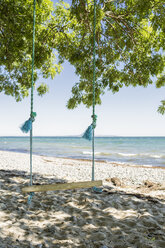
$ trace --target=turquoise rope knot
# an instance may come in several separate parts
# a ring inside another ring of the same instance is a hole
[[[93,118],[93,123],[92,124],[93,128],[96,128],[97,115],[93,114],[95,115],[90,116]]]
[[[94,186],[92,189],[94,193],[102,193],[103,192],[102,188],[97,188],[99,187]]]
[[[31,119],[32,122],[36,121],[35,120],[36,115],[37,116],[36,112],[32,112],[31,115],[30,119]]]
[[[30,207],[32,199],[34,195],[34,192],[30,192],[29,196],[28,197],[28,204]]]

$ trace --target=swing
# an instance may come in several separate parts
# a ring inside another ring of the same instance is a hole
[[[62,190],[81,189],[79,188],[88,188],[96,186],[102,186],[102,181],[100,180],[98,181],[86,181],[82,182],[66,183],[57,184],[39,185],[34,185],[22,188],[22,192],[24,193],[39,192],[53,191]]]
[[[93,40],[93,116],[92,114],[93,121],[92,123],[87,129],[83,136],[83,138],[87,139],[88,140],[92,140],[92,154],[93,152],[92,161],[92,181],[77,182],[60,184],[40,185],[33,185],[32,178],[32,160],[33,146],[32,148],[33,142],[33,123],[35,119],[36,115],[36,114],[33,110],[33,102],[34,80],[34,66],[35,44],[35,28],[36,6],[36,0],[34,0],[33,5],[33,38],[32,59],[32,66],[31,87],[31,107],[30,118],[22,125],[21,130],[26,133],[30,132],[30,186],[24,187],[22,188],[22,192],[25,193],[30,193],[29,197],[28,198],[28,203],[30,204],[35,191],[36,192],[43,192],[50,191],[63,190],[74,189],[85,188],[89,188],[93,187],[93,191],[97,192],[101,192],[103,190],[100,188],[95,187],[98,186],[102,186],[102,182],[101,180],[95,181],[94,178],[94,160],[95,162],[94,153],[94,130],[96,126],[96,121],[97,117],[95,114],[95,67],[96,69],[95,60],[96,53],[95,48],[95,44],[96,22],[96,0],[94,0],[94,19]]]

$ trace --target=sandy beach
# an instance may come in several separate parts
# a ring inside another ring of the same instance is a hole
[[[36,193],[33,197],[30,208],[27,203],[27,199],[28,195],[22,193],[21,188],[29,184],[29,154],[0,151],[0,248],[15,247],[61,247],[68,247],[128,248],[165,248],[165,169],[161,168],[154,168],[138,166],[138,167],[115,163],[105,162],[96,162],[95,167],[95,180],[103,180],[103,192],[99,194],[94,192],[90,189],[69,190],[41,193]],[[91,162],[86,160],[81,160],[41,156],[33,155],[33,184],[45,184],[71,182],[86,181],[91,180]]]

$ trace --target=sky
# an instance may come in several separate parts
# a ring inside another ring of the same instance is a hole
[[[165,116],[160,115],[157,110],[161,100],[165,99],[165,88],[157,89],[152,85],[147,88],[137,87],[122,88],[119,93],[113,94],[108,91],[102,98],[102,104],[96,107],[97,120],[96,135],[101,136],[108,136],[112,135],[119,136],[165,136]],[[74,74],[74,68],[69,63],[65,62],[63,66],[64,68],[61,74],[56,76],[53,80],[42,80],[40,81],[49,84],[49,93],[42,97],[39,97],[35,92],[34,99],[34,110],[37,114],[36,120],[34,123],[34,136],[58,136],[81,135],[91,123],[92,108],[88,109],[85,106],[81,105],[76,109],[72,110],[67,110],[66,105],[67,101],[71,95],[71,88],[78,81],[78,77]],[[28,119],[30,115],[30,96],[22,101],[17,103],[14,98],[5,95],[1,92],[0,97],[0,111],[1,121],[0,136],[27,136],[21,132],[20,127],[24,121]]]
[[[102,136],[106,135],[125,136],[165,136],[165,117],[156,112],[161,100],[164,99],[165,93],[165,88],[157,89],[152,85],[147,88],[137,87],[122,88],[119,93],[113,94],[108,91],[102,98],[102,105],[96,107],[96,113],[98,117],[96,131],[96,135]],[[49,84],[49,93],[42,97],[39,97],[35,92],[34,99],[34,110],[37,114],[36,120],[34,123],[34,136],[50,136],[81,135],[91,123],[92,108],[88,109],[85,106],[81,105],[76,109],[72,110],[67,110],[66,105],[67,101],[71,95],[71,89],[74,83],[78,82],[78,78],[74,72],[74,68],[67,62],[63,65],[64,69],[61,74],[56,76],[54,80],[49,80],[43,81]],[[22,101],[17,103],[13,97],[5,96],[2,92],[0,95],[0,111],[1,121],[0,136],[24,136],[19,127],[29,118],[30,112],[30,96]]]

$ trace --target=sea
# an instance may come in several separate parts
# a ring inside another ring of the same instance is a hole
[[[95,137],[95,159],[100,160],[123,163],[132,165],[136,166],[136,165],[160,167],[165,167],[165,137]],[[84,139],[80,137],[33,137],[33,153],[39,155],[58,157],[68,158],[83,159],[92,159],[92,142]],[[30,144],[29,137],[0,137],[0,151],[8,151],[25,153],[29,153],[30,148],[29,145]]]

